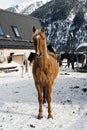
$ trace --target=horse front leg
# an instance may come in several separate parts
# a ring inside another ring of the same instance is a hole
[[[48,118],[53,118],[51,106],[51,95],[52,87],[48,87],[47,93],[47,97],[48,109]]]
[[[36,85],[36,86],[38,93],[38,98],[39,106],[39,110],[38,119],[39,119],[43,118],[43,114],[42,105],[42,90],[40,86],[38,85]]]

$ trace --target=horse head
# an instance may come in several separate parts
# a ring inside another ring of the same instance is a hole
[[[42,55],[44,50],[46,50],[46,42],[45,33],[45,29],[43,27],[40,29],[39,30],[34,27],[33,28],[33,34],[34,32],[33,37],[34,45],[36,54],[40,56],[41,55]]]

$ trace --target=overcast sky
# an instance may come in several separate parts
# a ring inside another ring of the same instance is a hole
[[[13,5],[23,2],[28,1],[30,3],[37,1],[41,1],[41,0],[0,0],[0,7],[1,9],[5,9],[11,6],[12,5]],[[46,0],[42,0],[44,2],[48,1]]]

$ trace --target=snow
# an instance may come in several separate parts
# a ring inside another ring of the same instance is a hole
[[[7,8],[10,10],[8,11],[13,11],[10,9],[12,6],[12,9],[13,7],[17,14],[18,13],[24,14],[28,15],[32,13],[34,11],[36,11],[34,10],[40,7],[50,1],[51,0],[24,0],[26,1],[22,0],[20,1],[16,1],[16,3],[14,3],[11,7]]]
[[[36,0],[32,1],[27,0],[22,2],[21,2],[17,5],[12,7],[16,7],[18,13],[22,13],[27,7],[32,5],[33,3],[33,8],[37,8],[38,8],[36,4],[36,2],[40,2],[41,5],[40,6],[44,3],[43,2],[39,0],[40,1],[34,1]],[[36,9],[32,9],[31,11],[35,10]],[[34,6],[35,6],[36,7],[34,7]],[[18,8],[17,9],[17,7],[18,7]]]
[[[17,67],[15,66],[19,67],[21,66],[17,63],[13,61],[10,63],[6,63],[0,64],[0,68],[4,68],[2,69],[6,68],[11,67]]]
[[[53,85],[52,97],[52,101],[53,119],[47,119],[47,104],[43,105],[43,113],[44,117],[40,120],[37,119],[38,109],[37,91],[36,91],[33,78],[32,75],[32,67],[29,68],[30,72],[28,73],[24,73],[24,75],[22,79],[21,76],[21,70],[20,68],[18,72],[5,73],[1,72],[0,75],[0,130],[33,130],[31,129],[40,130],[87,130],[87,91],[83,91],[87,89],[87,73],[79,73],[63,67],[60,68],[60,72]]]
[[[69,16],[68,17],[69,21],[73,21],[73,20],[75,16],[75,14],[74,9],[72,9]]]
[[[78,49],[83,47],[87,48],[87,43],[82,43],[75,49],[78,50]]]

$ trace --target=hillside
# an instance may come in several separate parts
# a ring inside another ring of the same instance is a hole
[[[87,0],[53,0],[51,1],[45,5],[44,5],[32,13],[31,15],[35,17],[39,18],[43,26],[45,26],[46,30],[47,41],[51,43],[55,48],[58,51],[62,50],[69,51],[74,51],[75,49],[80,43],[87,42],[87,8]]]
[[[17,13],[28,15],[30,14],[37,9],[42,6],[49,1],[51,0],[44,0],[46,1],[42,0],[31,0],[33,1],[27,0],[23,1],[23,0],[19,3],[20,2],[16,3],[10,7],[6,9],[6,10]]]

